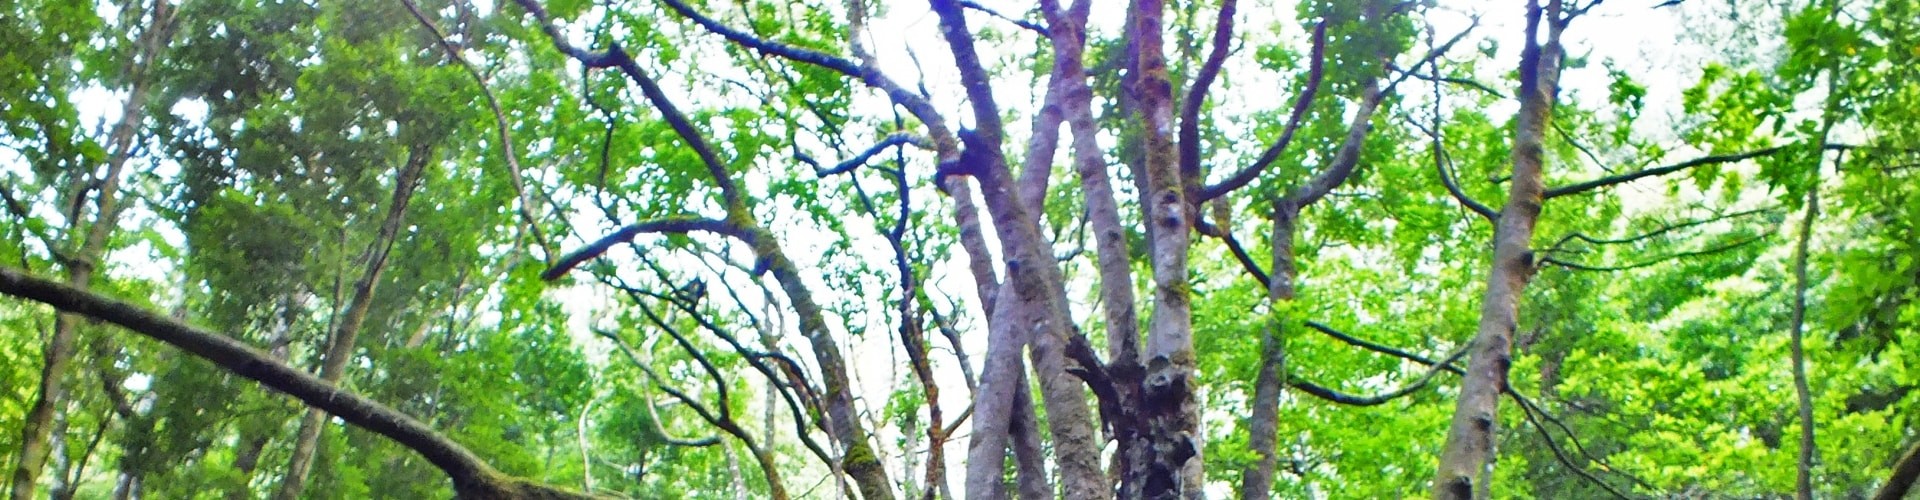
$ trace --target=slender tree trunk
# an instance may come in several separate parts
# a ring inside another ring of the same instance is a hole
[[[120,210],[118,192],[124,168],[134,151],[133,143],[140,128],[149,91],[148,69],[164,47],[171,32],[171,10],[166,2],[154,2],[147,27],[140,37],[139,58],[131,67],[132,87],[123,105],[121,118],[110,133],[108,141],[112,156],[108,157],[106,173],[100,177],[93,220],[85,224],[84,206],[78,202],[69,217],[68,236],[78,246],[64,255],[68,283],[81,288],[90,287],[99,260],[105,252],[109,235],[116,225]],[[51,337],[44,348],[40,382],[21,429],[20,448],[15,456],[11,495],[14,500],[33,499],[40,473],[48,457],[48,442],[55,412],[65,398],[64,376],[74,354],[79,316],[58,312]],[[75,171],[70,192],[83,195],[88,184],[96,180]]]
[[[72,469],[69,446],[69,432],[71,428],[66,409],[62,408],[55,412],[53,424],[49,437],[50,459],[52,470],[48,492],[50,500],[62,500],[71,497],[73,486],[68,479]]]
[[[842,465],[858,486],[862,498],[869,500],[891,500],[894,496],[884,468],[870,443],[871,437],[863,425],[858,421],[844,358],[827,325],[824,312],[813,299],[794,263],[786,256],[770,233],[756,223],[743,210],[735,212],[735,219],[747,219],[746,225],[756,234],[754,246],[760,258],[769,263],[769,269],[798,314],[802,336],[808,340],[823,377],[828,431],[844,448]]]
[[[1796,496],[1798,500],[1811,500],[1813,496],[1812,472],[1817,449],[1815,438],[1813,403],[1807,375],[1804,341],[1806,306],[1806,298],[1809,285],[1807,262],[1812,229],[1819,212],[1818,162],[1815,162],[1814,181],[1808,188],[1807,206],[1793,254],[1793,266],[1795,294],[1793,299],[1791,315],[1791,359],[1800,425],[1800,448],[1797,458]]]
[[[1017,497],[1021,500],[1042,500],[1054,497],[1045,465],[1045,458],[1032,394],[1025,368],[1021,367],[1015,384],[1010,429],[1010,441],[1015,463]]]
[[[1277,462],[1276,453],[1279,399],[1287,381],[1285,334],[1290,315],[1285,310],[1295,297],[1294,282],[1296,273],[1293,242],[1299,209],[1288,200],[1283,200],[1274,207],[1271,246],[1272,269],[1268,289],[1271,317],[1262,331],[1261,344],[1261,362],[1255,384],[1255,391],[1249,423],[1249,446],[1256,456],[1255,466],[1242,477],[1239,497],[1245,500],[1269,498]]]
[[[1513,166],[1509,197],[1496,224],[1493,260],[1483,300],[1477,334],[1470,349],[1471,355],[1434,484],[1436,499],[1487,498],[1490,494],[1491,471],[1496,454],[1495,443],[1499,398],[1507,385],[1512,359],[1511,346],[1517,319],[1517,304],[1535,271],[1531,241],[1543,201],[1543,141],[1556,91],[1561,55],[1559,36],[1564,27],[1560,0],[1551,0],[1544,13],[1537,0],[1530,0],[1525,45],[1519,70],[1521,106],[1517,116],[1511,154]],[[1544,46],[1538,37],[1543,17],[1548,26]]]
[[[1018,404],[1017,397],[1026,383],[1022,373],[1021,350],[1025,343],[1019,329],[1011,327],[1021,315],[1020,306],[1009,289],[1002,287],[997,294],[998,301],[989,308],[988,349],[984,356],[984,364],[974,400],[974,413],[967,457],[968,463],[965,482],[965,490],[969,500],[991,500],[1005,497],[1004,470],[1013,418],[1013,408]]]
[[[355,286],[354,292],[335,330],[323,359],[319,375],[326,383],[338,385],[353,354],[356,341],[370,308],[391,248],[403,224],[405,212],[419,181],[421,173],[432,160],[432,145],[415,145],[410,148],[406,162],[396,177],[393,194],[384,220],[378,233],[368,247],[365,267]],[[311,469],[312,459],[325,427],[327,414],[316,408],[309,408],[303,416],[285,474],[273,497],[277,500],[293,500],[300,497]]]

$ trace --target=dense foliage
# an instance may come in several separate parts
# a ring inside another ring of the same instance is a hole
[[[406,498],[593,495],[642,498],[1443,497],[1864,497],[1913,480],[1893,473],[1920,431],[1920,348],[1904,345],[1920,323],[1920,8],[1915,0],[1601,1],[1010,2],[542,1],[10,0],[0,9],[0,427],[9,498]]]

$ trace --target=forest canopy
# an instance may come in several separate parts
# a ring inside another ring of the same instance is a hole
[[[8,498],[969,498],[1903,498],[1920,472],[1920,358],[1905,352],[1920,319],[1920,9],[1916,0],[1573,0],[1021,1],[515,0],[12,0],[0,13],[0,453]]]

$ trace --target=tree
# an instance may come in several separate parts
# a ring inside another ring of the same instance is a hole
[[[13,495],[96,496],[363,497],[368,495],[558,498],[590,496],[1192,498],[1236,488],[1240,498],[1401,496],[1425,487],[1441,498],[1831,495],[1900,494],[1917,467],[1889,461],[1907,442],[1910,379],[1899,337],[1913,325],[1912,168],[1912,5],[1896,0],[1761,6],[1621,6],[1553,0],[1487,6],[1408,2],[1301,2],[1291,12],[1237,1],[997,4],[529,1],[487,6],[458,0],[328,4],[207,0],[125,9],[118,24],[32,1],[0,25],[30,78],[4,79],[6,143],[26,165],[4,185],[8,212],[0,293],[27,301],[0,306],[0,361],[41,355],[45,373],[0,368],[3,380],[38,380],[40,395],[0,390],[0,424],[20,423]],[[1614,21],[1688,19],[1699,36],[1669,49],[1699,55],[1698,74],[1637,60],[1590,38]],[[99,112],[68,97],[125,88],[123,111],[100,148],[79,131]],[[140,334],[90,339],[83,316]]]

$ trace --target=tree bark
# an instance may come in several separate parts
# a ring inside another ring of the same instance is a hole
[[[1794,293],[1791,311],[1790,351],[1800,429],[1800,447],[1797,458],[1796,493],[1797,500],[1811,500],[1813,496],[1813,465],[1817,449],[1814,424],[1813,403],[1807,375],[1804,339],[1807,302],[1806,297],[1809,286],[1807,263],[1812,228],[1819,214],[1818,160],[1812,177],[1816,180],[1808,186],[1807,205],[1793,253]]]
[[[1887,482],[1874,496],[1874,500],[1899,500],[1905,498],[1917,478],[1920,478],[1920,443],[1916,443],[1907,449],[1893,467]]]
[[[365,267],[355,284],[354,292],[333,334],[319,372],[320,379],[330,385],[338,385],[343,378],[349,361],[353,356],[358,335],[368,314],[391,249],[402,227],[409,202],[420,180],[421,173],[431,161],[434,152],[431,145],[419,144],[410,147],[406,162],[398,173],[386,215],[377,234],[368,247]],[[272,498],[279,500],[293,500],[299,498],[306,485],[317,445],[325,427],[327,414],[319,408],[308,409],[302,419],[285,474]]]
[[[1093,498],[1112,494],[1098,460],[1100,455],[1084,385],[1067,370],[1066,349],[1070,338],[1080,337],[1066,308],[1064,280],[1048,244],[1029,208],[1021,201],[1001,147],[1004,135],[998,107],[993,100],[990,78],[979,59],[960,4],[951,0],[933,0],[931,6],[940,19],[942,34],[954,55],[973,112],[976,128],[970,133],[960,135],[965,149],[955,156],[942,158],[944,163],[965,171],[980,181],[984,201],[999,237],[1009,279],[996,295],[1011,293],[1034,320],[1015,325],[989,325],[989,329],[1014,328],[1032,331],[1030,354],[1045,405],[1064,495],[1069,498]],[[993,339],[1018,340],[1017,333],[990,334],[988,352],[1005,352],[1005,348],[996,349]],[[988,379],[1004,376],[1005,372],[982,371],[981,387],[1004,382]],[[970,469],[969,477],[979,475]],[[980,394],[997,394],[982,390]]]
[[[1535,271],[1531,240],[1543,200],[1543,134],[1550,119],[1561,61],[1560,33],[1565,27],[1560,0],[1550,0],[1544,11],[1536,0],[1529,0],[1526,39],[1519,69],[1521,106],[1516,121],[1511,156],[1513,167],[1509,196],[1496,223],[1493,258],[1469,365],[1465,375],[1434,484],[1436,499],[1487,498],[1490,494],[1491,472],[1496,455],[1495,444],[1499,397],[1507,384],[1512,359],[1511,346],[1517,319],[1517,304]],[[1544,45],[1538,38],[1543,17],[1548,26]]]
[[[149,92],[149,69],[170,36],[172,15],[168,3],[154,1],[148,25],[139,38],[138,58],[132,69],[132,88],[123,104],[121,117],[110,133],[108,140],[112,153],[107,162],[107,172],[100,177],[93,221],[85,224],[84,204],[74,203],[75,210],[68,214],[68,236],[79,247],[62,256],[67,274],[67,283],[83,289],[90,287],[99,261],[105,254],[108,237],[116,225],[120,209],[117,197],[125,165],[134,153],[134,140],[145,116],[144,109]],[[21,428],[22,436],[12,476],[11,499],[28,500],[33,498],[39,476],[48,456],[48,441],[56,410],[65,400],[64,380],[68,365],[74,355],[79,318],[69,314],[56,314],[52,335],[44,348],[40,382]],[[69,192],[83,193],[93,181],[79,171],[74,171]]]
[[[1240,496],[1243,500],[1253,500],[1269,498],[1277,462],[1277,438],[1279,399],[1287,383],[1285,333],[1290,316],[1286,311],[1295,297],[1294,280],[1296,273],[1293,244],[1299,208],[1285,199],[1274,206],[1271,245],[1272,268],[1268,286],[1271,317],[1262,331],[1261,342],[1261,362],[1256,379],[1249,425],[1249,447],[1256,456],[1255,466],[1242,477]]]
[[[180,321],[75,287],[33,276],[11,268],[0,268],[0,294],[40,302],[67,312],[113,324],[176,347],[232,373],[294,397],[354,425],[387,438],[418,453],[450,476],[456,494],[467,499],[539,499],[590,498],[582,495],[502,475],[471,452],[410,417],[363,396],[342,390],[311,374],[276,360],[271,356],[230,337],[191,326]]]
[[[1202,491],[1202,435],[1199,428],[1199,408],[1195,392],[1196,357],[1193,350],[1188,256],[1196,217],[1176,163],[1171,83],[1168,79],[1163,40],[1165,5],[1164,0],[1135,0],[1131,14],[1128,55],[1133,62],[1122,85],[1137,106],[1133,109],[1140,123],[1146,190],[1142,209],[1150,229],[1148,244],[1154,287],[1154,304],[1144,349],[1145,364],[1138,395],[1139,426],[1132,446],[1122,446],[1128,468],[1122,472],[1121,497],[1155,499],[1200,498]]]

